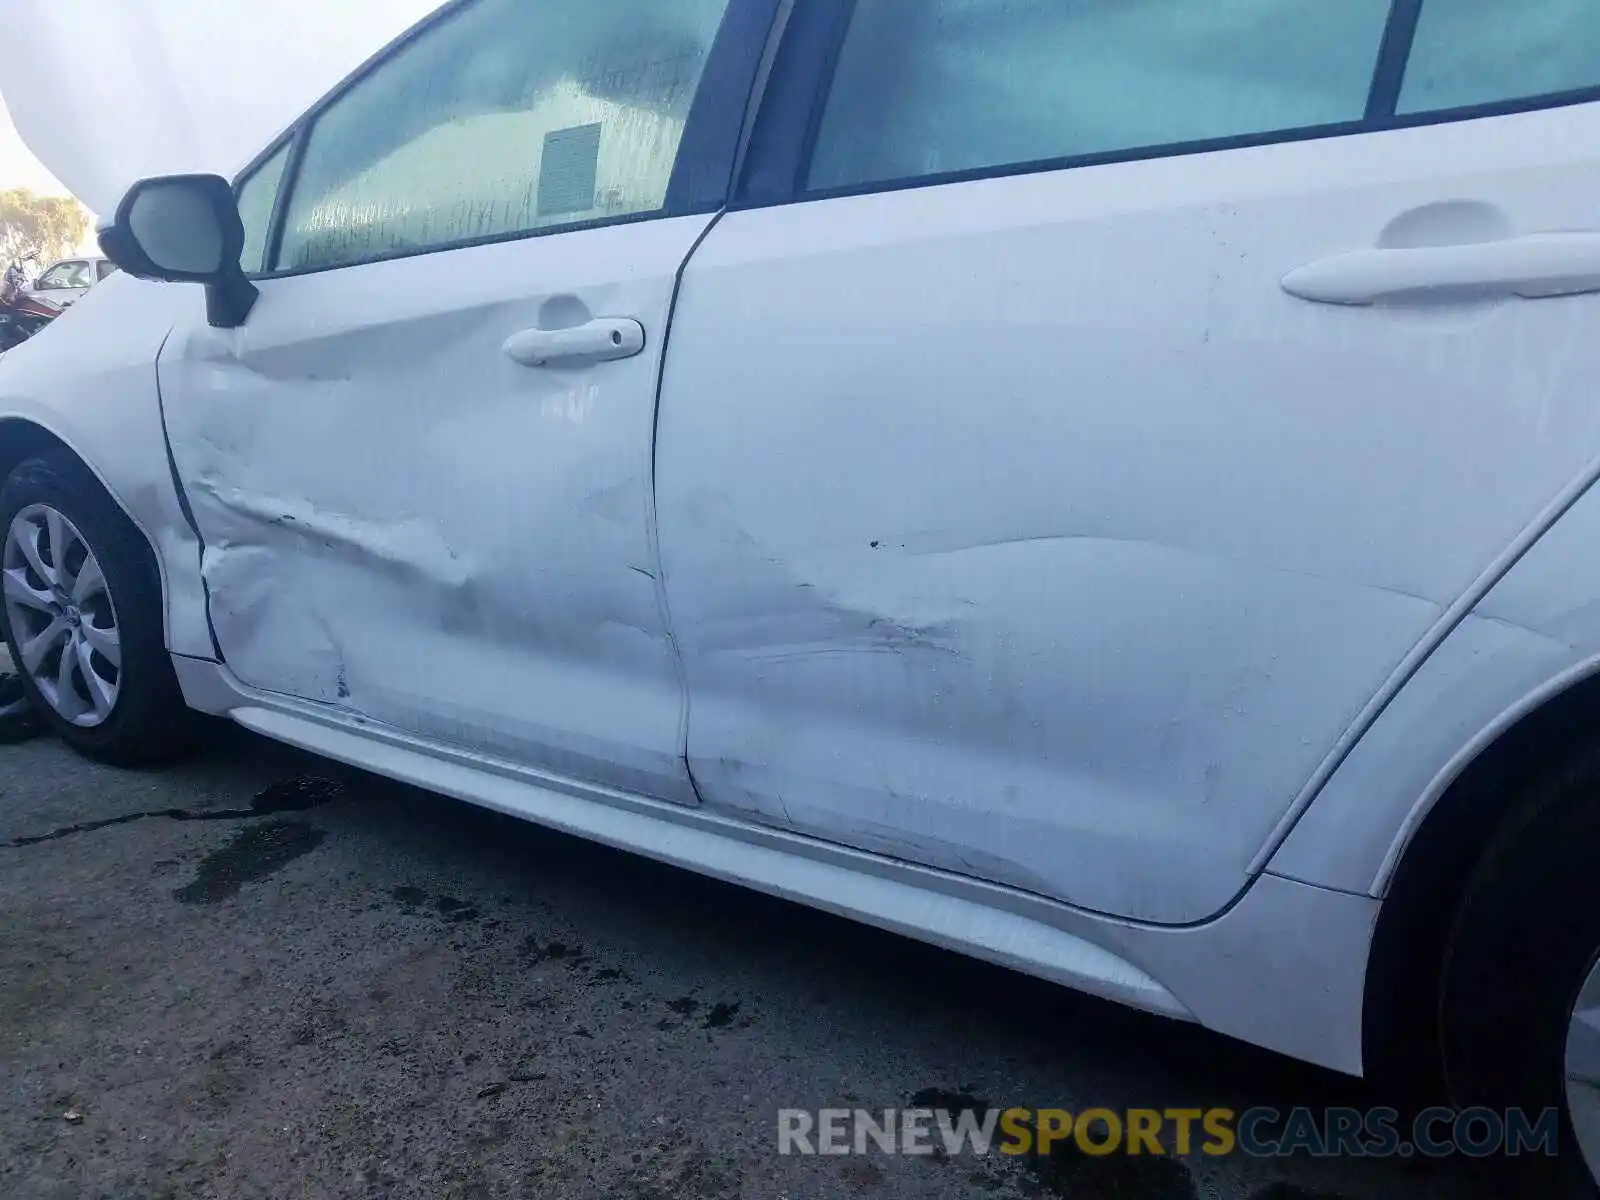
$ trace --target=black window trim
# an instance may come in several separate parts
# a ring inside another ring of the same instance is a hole
[[[1348,121],[930,174],[824,189],[807,189],[805,182],[839,56],[858,0],[814,0],[797,5],[757,117],[746,161],[728,208],[736,211],[1099,166],[1415,128],[1538,111],[1600,101],[1600,84],[1578,89],[1413,114],[1396,112],[1407,65],[1425,0],[1392,0],[1363,117]]]
[[[1395,114],[1419,23],[1424,0],[1393,0],[1390,13],[1381,42],[1368,99],[1365,117],[1367,121],[1382,121],[1392,119]]]
[[[687,118],[664,205],[655,210],[452,240],[335,263],[250,273],[252,280],[276,280],[470,248],[645,221],[722,211],[732,193],[735,168],[758,74],[783,0],[730,0],[710,49],[698,89]],[[308,141],[321,115],[367,77],[428,32],[479,0],[452,0],[399,35],[353,71],[279,135],[234,178],[235,191],[287,145],[291,150],[275,197],[263,262],[276,264]]]
[[[286,160],[275,191],[263,245],[262,262],[272,261],[277,249],[275,242],[281,216],[289,170],[295,163],[299,138],[297,124],[279,135],[244,168],[234,178],[231,185],[236,199],[261,170],[265,169],[279,153],[287,152]],[[246,269],[245,275],[252,280],[265,277],[263,272]]]

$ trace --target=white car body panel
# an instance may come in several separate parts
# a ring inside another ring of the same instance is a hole
[[[1223,916],[1193,928],[1167,928],[1111,919],[1001,887],[678,805],[535,772],[510,762],[425,742],[327,706],[307,705],[250,690],[216,663],[175,659],[186,698],[199,710],[228,715],[259,733],[390,777],[596,841],[963,952],[1161,1016],[1194,1022],[1254,1044],[1356,1075],[1362,1071],[1363,982],[1378,901],[1265,874]]]
[[[1600,568],[1593,549],[1600,544],[1600,494],[1590,489],[1498,583],[1420,669],[1339,768],[1272,860],[1273,871],[1328,887],[1384,896],[1407,845],[1441,796],[1481,752],[1516,721],[1600,670]]]
[[[251,687],[332,705],[435,741],[471,746],[570,776],[693,803],[682,755],[684,697],[660,594],[653,533],[652,442],[659,365],[677,269],[711,218],[684,217],[508,242],[265,281],[251,319],[235,331],[207,327],[198,291],[160,358],[169,438],[202,537],[213,627],[230,668]],[[581,369],[522,366],[503,351],[508,339],[526,330],[573,328],[593,318],[631,318],[645,328],[645,352]]]
[[[708,806],[1145,921],[1185,924],[1215,914],[1240,892],[1298,799],[1309,800],[1331,753],[1405,676],[1402,666],[1449,628],[1443,618],[1600,455],[1598,296],[1529,301],[1505,295],[1368,308],[1305,303],[1279,286],[1298,267],[1349,251],[1593,227],[1600,106],[1588,105],[1463,123],[841,198],[727,215],[687,269],[663,390],[658,489],[668,590],[692,700],[689,759]]]
[[[23,421],[48,430],[87,462],[153,545],[164,578],[168,645],[187,702],[269,736],[408,782],[961,951],[1343,1071],[1361,1071],[1367,957],[1386,887],[1410,838],[1453,778],[1515,718],[1600,668],[1600,529],[1596,229],[1600,103],[1496,117],[561,232],[269,279],[240,329],[211,328],[200,289],[116,279],[0,363],[0,437]],[[612,361],[547,366],[538,354],[593,317],[643,335]],[[1450,285],[1427,295],[1412,286],[1419,261]]]
[[[179,315],[192,309],[197,298],[192,290],[142,282],[117,272],[40,335],[5,353],[0,366],[0,421],[24,421],[44,429],[66,444],[92,469],[156,548],[166,597],[167,643],[172,652],[206,657],[213,654],[199,569],[199,546],[183,513],[167,462],[154,358]]]

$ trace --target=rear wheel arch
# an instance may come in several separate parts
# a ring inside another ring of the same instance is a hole
[[[1368,961],[1363,1028],[1363,1055],[1367,1075],[1402,1086],[1420,1102],[1446,1101],[1439,1058],[1438,999],[1448,936],[1460,904],[1484,854],[1528,787],[1571,754],[1585,740],[1600,736],[1600,675],[1597,671],[1531,709],[1484,747],[1439,796],[1404,848],[1384,894]]]

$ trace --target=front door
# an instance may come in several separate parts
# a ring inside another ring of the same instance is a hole
[[[1198,922],[1236,897],[1279,825],[1451,607],[1600,453],[1600,255],[1600,8],[1561,0],[1492,4],[1445,0],[819,0],[797,14],[750,157],[744,210],[722,220],[686,270],[664,388],[658,452],[662,553],[691,696],[689,758],[705,804],[851,845],[1148,922]],[[819,104],[805,81],[832,80]]]
[[[209,329],[200,311],[168,341],[159,366],[173,460],[205,545],[203,568],[215,636],[230,670],[248,686],[572,778],[691,801],[682,757],[683,695],[660,594],[653,528],[651,452],[657,382],[676,273],[720,202],[737,136],[740,104],[705,95],[707,80],[729,80],[728,59],[755,61],[759,51],[715,0],[661,7],[646,0],[597,0],[584,6],[477,0],[424,27],[312,114],[238,189],[261,297],[240,330]]]

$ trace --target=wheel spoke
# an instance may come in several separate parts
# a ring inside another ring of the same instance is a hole
[[[120,669],[120,639],[118,631],[115,627],[101,628],[85,620],[80,627],[80,635],[87,648],[97,652],[114,666]]]
[[[60,715],[70,721],[75,721],[86,712],[88,707],[72,683],[72,675],[78,663],[77,647],[80,643],[74,638],[63,648],[56,676],[54,706]]]
[[[68,543],[72,540],[67,531],[67,526],[61,514],[53,508],[47,508],[45,512],[49,539],[51,561],[56,573],[55,582],[60,586],[66,586],[66,567]]]
[[[102,719],[109,716],[115,697],[115,689],[94,670],[92,660],[92,648],[81,636],[73,640],[72,645],[85,686],[97,715]]]
[[[1569,1027],[1565,1063],[1567,1078],[1600,1088],[1600,1006],[1577,1011]]]
[[[24,667],[32,674],[38,675],[40,667],[50,650],[70,634],[70,626],[64,617],[56,616],[40,633],[23,643],[20,648]]]
[[[13,530],[13,538],[29,564],[40,579],[51,586],[59,583],[58,575],[54,568],[44,560],[39,544],[42,532],[41,526],[35,521],[29,520],[22,523],[22,528]]]
[[[54,616],[58,608],[49,592],[34,589],[27,581],[27,572],[21,567],[7,570],[3,573],[4,596],[17,603]]]
[[[97,560],[92,553],[85,557],[76,577],[71,584],[70,592],[75,603],[82,606],[87,599],[106,590],[103,576]]]

